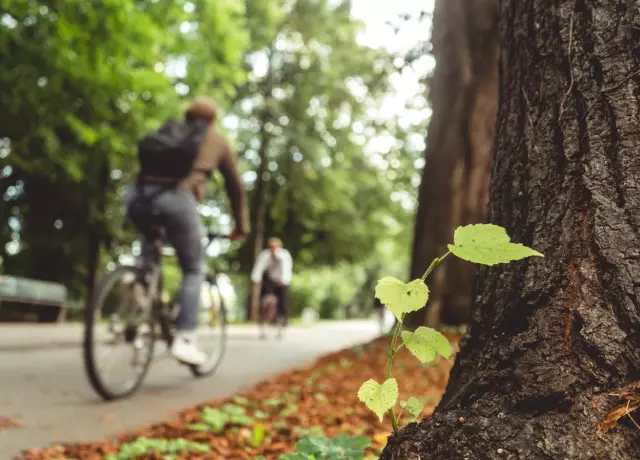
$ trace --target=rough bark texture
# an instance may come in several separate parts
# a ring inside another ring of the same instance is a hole
[[[434,416],[392,437],[381,459],[640,459],[640,431],[626,416],[608,433],[597,435],[597,425],[619,401],[609,393],[640,379],[640,190],[637,185],[640,178],[640,5],[637,0],[590,1],[582,0],[502,0],[500,5],[501,65],[500,101],[489,215],[489,221],[504,226],[513,239],[542,251],[546,257],[480,270],[472,323],[452,371],[448,388]]]
[[[437,64],[430,92],[432,101],[433,115],[428,134],[428,143],[425,154],[426,162],[419,192],[419,204],[416,222],[411,272],[412,279],[421,277],[432,259],[444,254],[456,226],[485,221],[486,215],[494,131],[497,107],[498,57],[497,0],[436,0],[434,15],[433,48]],[[442,268],[431,281],[432,295],[428,311],[423,310],[407,317],[408,325],[416,327],[425,323],[436,325],[442,320],[450,325],[469,321],[472,298],[472,282],[476,267],[462,261],[455,261],[447,267]]]

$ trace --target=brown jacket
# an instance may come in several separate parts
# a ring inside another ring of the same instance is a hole
[[[246,233],[249,231],[245,191],[240,177],[236,154],[225,137],[214,128],[210,128],[209,133],[202,144],[200,151],[194,163],[194,170],[179,185],[193,192],[199,202],[203,199],[207,190],[209,179],[201,170],[213,171],[218,168],[224,177],[226,191],[229,198],[236,227]]]

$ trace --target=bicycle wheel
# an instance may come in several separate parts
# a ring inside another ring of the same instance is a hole
[[[211,375],[215,372],[221,363],[226,350],[227,334],[227,312],[224,298],[221,294],[215,280],[210,285],[208,290],[210,303],[206,308],[202,309],[201,319],[198,329],[198,342],[201,349],[208,357],[208,361],[203,365],[188,365],[194,376],[199,377],[203,377]],[[211,288],[214,288],[218,294],[217,299],[212,295]]]
[[[260,339],[267,339],[267,329],[275,326],[277,311],[277,298],[272,294],[266,294],[261,300],[259,311],[259,318],[258,322]]]
[[[119,266],[114,270],[102,277],[85,312],[84,344],[84,363],[88,378],[95,391],[105,400],[110,400],[127,397],[134,393],[143,382],[152,360],[155,341],[154,322],[151,306],[142,284],[144,272],[136,267]],[[105,369],[104,364],[114,364],[121,368],[129,368],[133,371],[132,375],[125,377],[121,383],[110,383],[111,371],[110,367]],[[110,359],[101,349],[102,344],[106,346],[107,353],[117,355],[118,346],[132,354],[128,360],[118,357]]]

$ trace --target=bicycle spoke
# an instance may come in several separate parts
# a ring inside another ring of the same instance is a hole
[[[226,346],[226,315],[222,297],[215,295],[217,289],[214,285],[210,285],[209,290],[210,294],[208,308],[201,310],[200,324],[198,330],[198,344],[201,350],[208,356],[208,360],[206,364],[202,366],[191,367],[193,373],[197,376],[202,376],[212,374],[220,363],[224,354]]]
[[[149,309],[139,305],[144,289],[138,280],[135,269],[126,267],[121,267],[103,279],[95,304],[91,305],[91,323],[86,324],[87,331],[85,335],[85,361],[90,381],[98,393],[106,399],[111,399],[129,394],[135,390],[144,377],[153,356],[154,335],[150,324]]]

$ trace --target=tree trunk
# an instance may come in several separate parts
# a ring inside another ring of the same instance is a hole
[[[485,221],[487,203],[495,122],[497,107],[498,58],[497,0],[436,0],[434,15],[433,49],[437,64],[431,89],[433,116],[429,128],[427,146],[425,154],[426,162],[419,192],[419,204],[416,222],[411,270],[411,279],[420,278],[434,258],[443,255],[456,226]],[[469,321],[472,296],[471,288],[475,269],[471,264],[458,260],[442,268],[432,281],[432,295],[428,309],[409,315],[406,325],[416,327],[425,323],[436,326],[442,321],[452,325]]]
[[[261,122],[260,141],[260,146],[258,151],[260,162],[257,172],[256,185],[253,202],[250,212],[250,223],[252,231],[252,244],[253,248],[251,256],[251,267],[255,264],[258,257],[263,248],[265,236],[264,233],[265,228],[266,206],[267,208],[265,174],[267,170],[267,160],[268,145],[270,137],[265,128],[267,118],[266,113]],[[255,322],[258,318],[259,292],[259,287],[252,284],[248,306],[248,319]]]
[[[640,249],[640,155],[640,103],[640,10],[637,0],[615,0],[587,2],[583,0],[501,1],[500,103],[488,220],[505,227],[512,238],[545,253],[545,258],[480,270],[471,326],[455,362],[446,393],[433,416],[391,438],[381,459],[640,459],[640,436],[629,415],[622,417],[610,432],[598,433],[599,424],[615,406],[625,403],[610,394],[637,381],[640,376]]]
[[[107,231],[105,219],[104,215],[106,211],[107,203],[107,195],[109,183],[110,171],[109,159],[105,156],[102,161],[99,169],[98,186],[97,200],[94,204],[97,209],[97,219],[95,215],[90,220],[87,231],[88,242],[87,273],[85,284],[85,300],[86,306],[91,301],[100,267],[100,254],[101,244],[104,242]]]
[[[250,211],[250,223],[252,231],[252,241],[251,268],[256,262],[258,257],[264,246],[265,234],[265,221],[267,210],[267,184],[265,180],[265,175],[267,171],[269,143],[272,137],[267,130],[267,125],[270,121],[270,107],[274,81],[274,72],[272,60],[275,45],[272,46],[269,52],[269,62],[265,81],[264,98],[264,107],[259,119],[260,127],[260,145],[258,151],[260,163],[257,171],[256,186],[253,202]],[[252,283],[247,304],[247,318],[252,321],[258,321],[259,296],[260,288]]]

